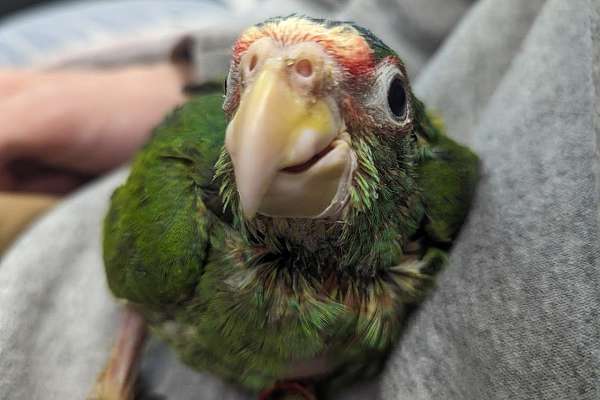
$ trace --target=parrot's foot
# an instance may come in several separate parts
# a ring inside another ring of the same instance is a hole
[[[146,326],[142,317],[133,309],[126,307],[123,316],[123,320],[120,327],[117,339],[112,349],[110,357],[106,366],[97,379],[96,383],[86,400],[134,400],[134,388],[136,380],[139,361],[146,335]]]
[[[269,388],[262,391],[259,395],[258,400],[317,400],[316,396],[310,386],[300,382],[294,381],[282,381]]]

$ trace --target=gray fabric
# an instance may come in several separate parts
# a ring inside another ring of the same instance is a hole
[[[521,46],[512,46],[512,54],[488,54],[480,48],[479,55],[493,59],[486,70],[462,79],[462,67],[471,61],[471,53],[462,51],[464,43],[453,37],[434,64],[447,67],[430,70],[417,87],[434,103],[447,104],[435,85],[453,75],[478,90],[482,85],[491,86],[487,76],[503,65],[510,64],[489,96],[478,95],[480,121],[471,126],[471,144],[483,159],[483,176],[472,213],[452,254],[451,262],[439,281],[439,290],[426,303],[411,323],[389,365],[383,386],[384,398],[393,399],[600,399],[600,324],[598,318],[600,299],[600,249],[597,213],[598,197],[594,172],[597,127],[593,118],[598,99],[592,82],[592,53],[600,38],[592,35],[592,24],[598,24],[597,2],[552,0],[546,3],[527,32]],[[480,5],[458,30],[458,35],[473,28],[479,38],[503,31],[490,23],[482,33],[481,17],[492,7],[491,1]],[[469,113],[475,103],[456,89],[451,107],[462,115]],[[517,29],[513,20],[497,21],[514,34]],[[514,11],[520,2],[512,2]]]
[[[381,380],[359,389],[352,388],[339,398],[428,399],[472,400],[489,399],[600,399],[600,326],[598,319],[600,300],[600,250],[598,240],[597,142],[600,138],[599,72],[600,14],[597,0],[504,0],[483,0],[474,6],[419,76],[414,85],[418,95],[444,115],[451,135],[473,146],[482,158],[483,174],[472,213],[452,253],[451,261],[440,277],[437,290],[414,315]],[[0,265],[0,399],[81,399],[87,391],[106,356],[118,321],[117,306],[108,295],[100,259],[99,228],[111,190],[126,176],[124,170],[91,186],[67,200],[20,239]],[[420,66],[465,6],[461,1],[341,1],[340,11],[316,0],[309,6],[364,21],[374,17],[369,27],[395,41],[396,47],[408,49],[409,65]],[[143,374],[153,392],[167,394],[169,399],[242,399],[246,396],[207,375],[194,373],[179,363],[165,346],[153,341],[144,357]],[[246,9],[243,15],[254,19],[251,2],[231,0],[228,5]],[[394,13],[399,13],[407,27],[394,26]],[[457,13],[445,12],[446,22],[435,14],[451,6]],[[413,35],[410,30],[436,33]],[[367,13],[367,4],[378,5]]]
[[[520,50],[521,46],[546,0],[505,0],[501,2],[484,1],[477,4],[448,40],[447,44],[433,57],[419,77],[416,88],[419,95],[427,102],[427,106],[434,110],[442,110],[446,125],[453,137],[465,143],[473,142],[473,132],[482,113],[487,109],[488,101],[505,75],[513,60]]]

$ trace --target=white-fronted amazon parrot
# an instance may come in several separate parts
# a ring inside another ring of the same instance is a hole
[[[440,123],[413,94],[402,59],[369,31],[354,24],[294,16],[270,19],[244,31],[235,44],[224,93],[196,95],[166,118],[134,160],[128,180],[113,194],[104,227],[104,257],[109,288],[158,335],[175,348],[185,364],[214,374],[268,399],[279,395],[327,398],[335,389],[335,383],[375,374],[400,334],[407,311],[422,299],[466,216],[478,178],[478,159],[471,151],[447,138]],[[143,331],[140,323],[129,319],[113,357],[96,390],[98,399],[112,391],[125,399],[132,386],[130,373]]]

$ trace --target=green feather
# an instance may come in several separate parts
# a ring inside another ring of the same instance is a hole
[[[418,182],[423,194],[423,203],[426,211],[427,219],[425,227],[427,232],[432,239],[442,242],[450,242],[457,234],[467,215],[479,177],[479,161],[476,155],[466,147],[455,142],[442,133],[443,127],[441,119],[423,112],[421,125],[430,142],[426,145],[428,156],[423,158],[418,169]]]
[[[352,148],[359,164],[353,176],[346,214],[342,221],[260,217],[250,221],[243,218],[236,189],[232,162],[223,146],[227,120],[220,95],[199,95],[172,113],[155,131],[151,139],[134,159],[128,181],[114,192],[104,226],[104,257],[109,287],[116,296],[136,305],[154,331],[177,349],[183,361],[198,369],[209,371],[256,392],[291,374],[296,364],[323,357],[330,370],[326,384],[375,373],[400,335],[408,306],[419,302],[433,285],[433,276],[444,264],[448,247],[466,217],[478,178],[478,159],[471,151],[446,137],[440,120],[427,111],[424,105],[409,93],[414,113],[414,130],[402,135],[389,135],[378,125],[358,124],[352,127]],[[367,30],[354,26],[369,43],[378,61],[394,53]]]
[[[109,286],[116,296],[125,298],[137,303],[152,304],[166,304],[175,303],[191,296],[195,286],[201,276],[213,223],[216,219],[207,209],[201,198],[205,191],[209,191],[212,180],[212,167],[222,147],[225,122],[223,114],[218,112],[222,99],[218,96],[208,96],[195,99],[173,113],[155,132],[154,136],[134,160],[131,173],[125,185],[116,190],[111,199],[111,208],[105,219],[104,246],[104,257]]]

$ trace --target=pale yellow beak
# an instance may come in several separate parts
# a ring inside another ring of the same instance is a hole
[[[275,58],[266,61],[242,94],[238,108],[227,129],[225,144],[233,162],[236,183],[244,216],[251,218],[258,212],[266,215],[292,217],[316,217],[328,208],[336,196],[343,176],[348,175],[349,149],[348,142],[340,139],[344,127],[335,104],[326,98],[319,98],[297,89],[289,79],[289,64],[280,58]]]

